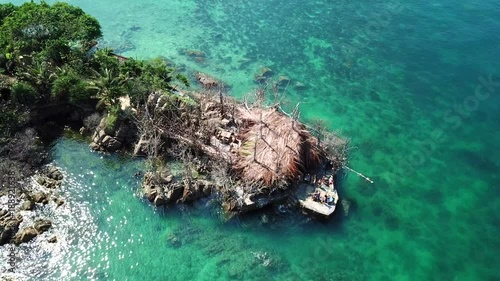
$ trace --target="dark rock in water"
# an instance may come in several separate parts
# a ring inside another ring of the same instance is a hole
[[[195,58],[205,58],[206,56],[206,55],[203,51],[199,50],[185,50],[184,53],[190,57]]]
[[[283,87],[285,87],[289,85],[291,80],[290,79],[288,76],[284,75],[280,75],[278,78],[278,86]]]
[[[141,27],[136,25],[132,26],[128,29],[131,31],[137,31],[141,30]]]
[[[46,231],[52,226],[52,222],[50,220],[44,219],[40,219],[36,221],[35,221],[33,226],[36,231],[40,234]]]
[[[206,197],[210,196],[210,195],[212,191],[212,186],[205,186],[203,189],[203,196]]]
[[[203,180],[198,180],[197,183],[196,183],[200,192],[203,197],[208,197],[211,193],[214,186],[211,182]]]
[[[49,166],[42,170],[40,175],[38,176],[36,180],[38,184],[45,187],[50,189],[54,189],[60,187],[62,179],[64,177],[61,171],[56,167],[52,166]]]
[[[33,227],[29,227],[21,230],[15,235],[14,239],[14,243],[18,245],[22,243],[26,243],[34,239],[38,234],[37,230]]]
[[[61,181],[57,180],[51,179],[43,175],[42,175],[37,178],[37,183],[41,184],[40,185],[50,189],[54,189],[57,188],[61,185]]]
[[[7,228],[4,226],[0,225],[0,246],[1,246],[9,242],[13,234],[13,232],[11,228]]]
[[[21,207],[20,205],[21,210],[33,210],[33,209],[35,205],[33,201],[29,200],[25,200],[21,205]]]
[[[217,87],[223,84],[211,77],[206,74],[198,72],[196,75],[196,78],[202,86],[203,87],[207,89],[209,89]]]
[[[151,202],[155,202],[154,201],[156,198],[158,193],[158,189],[156,188],[149,188],[151,189],[146,189],[145,193],[145,197]]]
[[[49,166],[46,171],[45,174],[46,174],[48,178],[55,180],[59,180],[58,181],[63,179],[63,175],[61,171],[56,167],[52,166]]]
[[[36,192],[31,195],[31,197],[34,202],[43,204],[47,204],[48,202],[47,194],[44,194],[46,193],[39,191],[41,192]]]
[[[255,76],[261,76],[267,78],[273,77],[274,73],[269,67],[262,67],[259,71],[257,75]]]
[[[55,236],[51,237],[49,240],[48,238],[48,243],[56,243],[57,242],[57,238],[58,237]]]
[[[43,186],[45,186],[45,185],[47,182],[47,178],[43,176],[41,176],[36,179],[37,183]]]
[[[52,200],[58,207],[64,204],[65,203],[64,199],[63,199],[59,197],[54,197]]]
[[[167,237],[167,239],[172,246],[175,247],[180,247],[182,243],[181,242],[179,238],[174,234],[169,234]]]
[[[15,215],[12,213],[5,210],[1,210],[3,211],[0,211],[0,245],[3,245],[10,242],[11,238],[16,234],[19,228],[20,223],[21,223],[23,218],[20,214]]]

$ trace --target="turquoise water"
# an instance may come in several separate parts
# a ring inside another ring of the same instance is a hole
[[[271,223],[263,224],[259,214],[226,223],[220,222],[216,209],[202,202],[194,206],[157,210],[135,196],[137,181],[131,176],[142,163],[90,153],[85,144],[63,139],[54,148],[55,163],[69,173],[63,189],[68,203],[56,228],[63,238],[55,253],[49,255],[46,244],[33,245],[31,256],[24,255],[25,275],[51,280],[239,280],[500,280],[500,201],[499,197],[500,139],[500,85],[483,83],[492,75],[493,81],[500,81],[500,6],[497,1],[352,1],[204,0],[134,1],[130,0],[100,1],[77,0],[68,2],[81,7],[102,22],[105,43],[124,55],[140,58],[164,56],[188,71],[197,70],[209,73],[225,81],[237,98],[256,87],[253,78],[262,66],[270,67],[275,73],[289,76],[292,82],[287,91],[290,107],[300,100],[303,119],[324,118],[330,127],[351,138],[352,147],[350,165],[375,180],[374,186],[351,174],[344,176],[339,195],[350,205],[326,225],[310,221],[299,215],[269,215]],[[194,60],[184,53],[187,48],[206,52],[204,60]],[[295,81],[307,85],[302,91],[293,88]],[[179,242],[172,244],[168,237],[177,237]]]

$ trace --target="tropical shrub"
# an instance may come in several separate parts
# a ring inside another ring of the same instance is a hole
[[[52,87],[51,94],[52,99],[58,101],[68,101],[74,103],[78,103],[86,101],[90,99],[92,92],[88,89],[87,82],[83,78],[73,71],[69,71],[60,74],[55,80]]]
[[[0,144],[4,144],[6,140],[10,137],[13,132],[15,132],[22,127],[28,122],[29,116],[29,111],[27,111],[25,107],[15,105],[7,103],[0,103]]]
[[[116,106],[112,106],[108,107],[108,115],[107,115],[105,120],[106,130],[111,131],[112,131],[115,129],[116,125],[122,114],[122,112],[119,106],[115,105]]]
[[[16,101],[21,104],[27,105],[31,105],[37,102],[39,96],[38,95],[36,90],[33,86],[26,82],[22,81],[17,81],[12,87],[11,92],[12,98]]]

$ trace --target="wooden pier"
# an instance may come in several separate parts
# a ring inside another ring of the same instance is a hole
[[[330,217],[334,212],[336,208],[339,198],[337,191],[332,184],[331,186],[322,184],[318,185],[304,183],[299,186],[299,190],[297,193],[297,197],[302,207],[306,212],[325,217]],[[325,198],[333,198],[332,202],[326,203]],[[315,194],[317,196],[315,199]]]

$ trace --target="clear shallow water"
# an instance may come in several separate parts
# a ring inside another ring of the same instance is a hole
[[[195,0],[179,1],[78,1],[67,2],[80,6],[100,20],[105,42],[125,55],[140,58],[164,56],[191,70],[200,70],[221,78],[231,86],[234,95],[240,96],[255,87],[253,77],[260,67],[266,66],[306,85],[306,90],[296,91],[289,86],[290,105],[301,100],[304,118],[325,118],[332,129],[340,130],[352,140],[351,166],[370,176],[377,183],[373,186],[350,174],[344,181],[340,193],[351,205],[349,212],[324,225],[306,221],[296,216],[280,218],[276,227],[259,225],[259,217],[246,218],[240,223],[222,224],[202,206],[158,212],[134,196],[136,181],[130,176],[140,163],[105,159],[89,152],[85,144],[61,141],[55,148],[55,162],[76,176],[64,188],[74,200],[78,216],[73,216],[75,231],[65,226],[69,241],[57,259],[42,254],[25,260],[27,264],[50,262],[53,267],[33,267],[31,273],[56,279],[68,272],[79,272],[72,279],[86,278],[128,280],[212,280],[216,279],[287,280],[497,280],[500,275],[496,265],[500,264],[500,202],[499,197],[500,87],[482,88],[478,99],[472,98],[481,83],[477,77],[499,79],[500,5],[495,1],[443,1],[438,2],[357,1],[216,1]],[[279,263],[273,268],[263,267],[251,252],[266,252]],[[204,62],[195,62],[183,53],[184,49],[198,49],[207,53]],[[166,239],[170,233],[182,233],[182,247],[172,247]],[[460,114],[459,105],[469,108]]]

